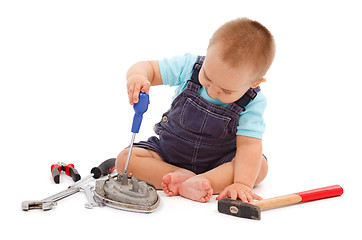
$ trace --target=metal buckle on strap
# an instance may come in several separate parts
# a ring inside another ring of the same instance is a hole
[[[260,87],[258,86],[255,88],[250,88],[247,92],[247,94],[252,98],[250,99],[254,99],[257,95],[257,93],[261,91]]]
[[[197,71],[201,71],[200,70],[205,59],[205,56],[198,56],[195,64],[194,65],[193,69]]]
[[[257,96],[257,92],[256,92],[253,90],[251,90],[248,94],[251,99],[253,99]]]

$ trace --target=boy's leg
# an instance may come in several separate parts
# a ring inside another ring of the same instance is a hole
[[[165,192],[171,196],[177,195],[179,191],[181,196],[198,201],[205,202],[209,200],[213,193],[218,194],[233,183],[234,173],[233,163],[231,162],[223,164],[209,171],[197,176],[192,172],[164,162],[160,155],[151,150],[134,147],[131,155],[131,159],[128,168],[128,172],[131,173],[138,178],[153,184],[158,189],[164,189]],[[117,158],[116,165],[117,172],[121,173],[123,172],[128,153],[128,148],[120,153]],[[261,182],[266,176],[268,169],[267,161],[264,156],[261,157],[262,163],[255,185]]]
[[[222,191],[228,186],[234,183],[234,167],[233,162],[229,162],[221,165],[209,171],[199,175],[209,180],[213,188],[214,192],[214,194],[218,194]],[[261,164],[258,176],[255,183],[253,187],[263,181],[267,174],[268,170],[268,166],[266,158],[262,154],[261,159]]]
[[[187,198],[194,200],[203,202],[208,200],[211,196],[210,195],[210,188],[214,194],[218,194],[222,191],[228,186],[232,184],[234,180],[234,169],[233,162],[229,162],[221,165],[209,171],[190,178],[183,183],[180,188],[180,195]],[[258,176],[256,180],[255,185],[261,182],[266,176],[268,169],[267,161],[263,155],[261,157],[261,165]]]
[[[169,173],[180,171],[183,170],[176,166],[164,162],[162,158],[159,154],[154,151],[147,149],[136,147],[132,148],[131,158],[129,163],[127,172],[133,174],[137,178],[143,180],[152,184],[158,189],[162,189],[162,178]],[[118,173],[123,173],[128,154],[129,148],[125,148],[117,157],[116,164],[116,169]],[[188,171],[187,169],[183,171]]]

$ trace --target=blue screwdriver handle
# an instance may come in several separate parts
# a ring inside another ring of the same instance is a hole
[[[138,133],[142,122],[143,116],[143,114],[147,111],[149,102],[149,97],[148,93],[140,92],[139,96],[139,100],[138,102],[134,104],[134,109],[135,113],[133,121],[131,133]]]

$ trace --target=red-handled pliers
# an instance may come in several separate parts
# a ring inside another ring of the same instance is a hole
[[[75,182],[81,179],[81,176],[79,175],[77,170],[75,169],[73,164],[67,164],[63,162],[58,162],[57,164],[53,164],[51,167],[51,171],[53,179],[55,183],[59,184],[61,171],[65,171],[65,172],[67,175],[72,177],[73,181],[75,181]]]

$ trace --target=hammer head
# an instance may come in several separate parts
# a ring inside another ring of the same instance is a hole
[[[218,211],[221,213],[239,217],[252,219],[259,220],[261,219],[260,208],[257,206],[237,200],[227,199],[229,198],[225,198],[218,201]]]

